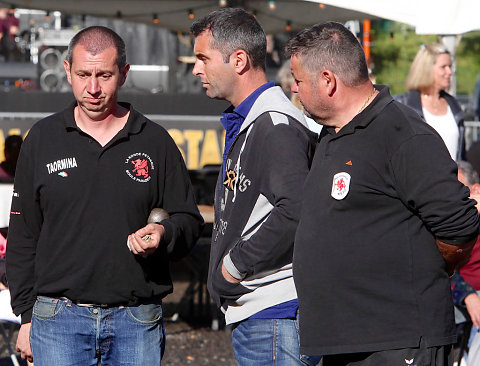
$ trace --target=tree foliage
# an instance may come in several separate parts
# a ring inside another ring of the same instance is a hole
[[[462,36],[461,40],[457,49],[457,93],[472,94],[475,88],[477,80],[480,75],[480,31],[468,33]]]

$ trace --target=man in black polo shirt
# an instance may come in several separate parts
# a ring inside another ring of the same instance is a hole
[[[466,188],[456,179],[456,167],[438,134],[410,109],[394,101],[386,86],[374,85],[369,81],[364,53],[356,38],[343,25],[333,22],[315,26],[299,33],[285,46],[295,80],[292,91],[297,93],[306,110],[316,121],[324,126],[305,185],[303,207],[294,245],[294,277],[299,297],[301,354],[324,355],[324,366],[361,365],[450,365],[455,331],[448,274],[467,258],[475,241],[478,229],[478,214]]]
[[[126,61],[124,42],[114,31],[103,27],[90,27],[81,31],[72,39],[64,66],[76,100],[70,107],[38,122],[33,126],[22,147],[17,167],[8,239],[7,270],[14,314],[21,314],[22,322],[16,347],[26,359],[32,360],[32,350],[35,366],[70,365],[160,365],[165,341],[161,301],[173,289],[168,267],[169,258],[182,256],[192,247],[201,230],[202,220],[194,201],[192,188],[181,155],[173,141],[162,127],[148,120],[127,103],[117,103],[117,91],[125,81],[129,67]],[[166,210],[171,217],[146,224],[151,209],[160,207]]]

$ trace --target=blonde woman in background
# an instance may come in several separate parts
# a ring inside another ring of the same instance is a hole
[[[427,123],[437,131],[442,138],[452,158],[457,161],[465,158],[464,124],[464,114],[459,103],[452,95],[448,94],[445,90],[449,88],[452,74],[452,63],[449,51],[442,44],[434,43],[424,46],[422,45],[413,62],[406,80],[405,85],[408,92],[396,97],[398,101],[411,107],[424,118]]]

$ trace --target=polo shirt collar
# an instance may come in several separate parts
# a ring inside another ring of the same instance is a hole
[[[131,134],[138,134],[141,130],[143,126],[146,122],[146,117],[141,114],[135,110],[131,104],[126,102],[118,102],[121,106],[129,110],[129,117],[124,127],[117,136],[117,138],[121,137],[125,137]],[[76,124],[74,117],[74,109],[77,105],[77,101],[73,101],[63,112],[64,117],[65,127],[68,131],[76,130],[81,131]]]
[[[389,103],[393,102],[393,98],[390,94],[388,86],[384,85],[374,85],[375,89],[380,92],[367,107],[363,111],[358,114],[337,133],[335,133],[334,127],[327,127],[327,131],[331,134],[339,137],[343,135],[350,134],[354,133],[355,129],[360,128],[364,128],[368,126],[382,111]]]

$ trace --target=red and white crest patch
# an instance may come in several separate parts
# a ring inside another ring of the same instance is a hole
[[[337,200],[341,200],[345,198],[349,192],[351,177],[348,173],[344,172],[341,172],[334,175],[333,180],[331,194],[332,197]]]
[[[126,171],[127,175],[135,181],[143,183],[150,181],[152,177],[153,171],[155,167],[152,160],[148,154],[144,153],[135,153],[127,157],[125,161],[126,166]]]

